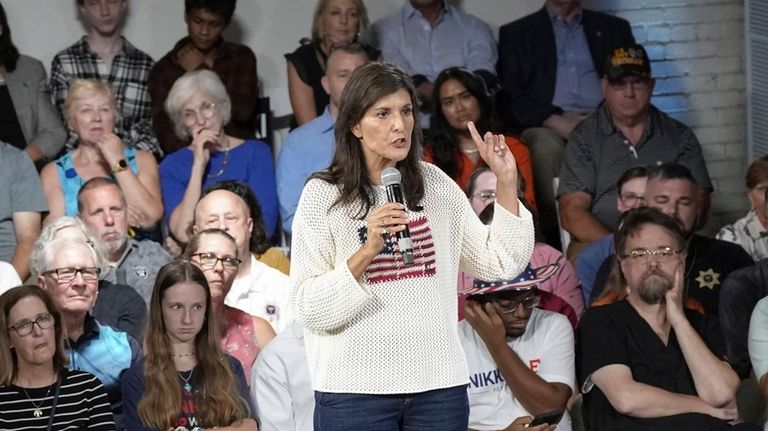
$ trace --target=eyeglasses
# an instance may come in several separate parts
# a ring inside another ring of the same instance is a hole
[[[475,198],[477,198],[483,201],[483,202],[487,202],[496,199],[496,191],[489,190],[485,190],[471,195]]]
[[[609,84],[612,89],[616,91],[621,91],[626,89],[630,87],[636,91],[645,91],[649,89],[651,82],[649,79],[641,79],[633,80],[625,79],[614,82],[610,82]]]
[[[629,253],[622,256],[622,259],[627,259],[633,263],[646,263],[650,262],[651,256],[655,256],[657,262],[668,262],[673,260],[678,254],[682,253],[682,251],[673,249],[672,247],[664,246],[655,250],[643,249],[639,249],[633,250]]]
[[[48,275],[55,274],[56,280],[60,283],[68,283],[74,280],[77,274],[80,273],[84,281],[93,281],[98,280],[100,273],[100,269],[96,267],[82,267],[78,268],[70,267],[64,267],[46,271],[41,274],[44,275]]]
[[[49,328],[53,325],[54,321],[53,316],[49,313],[44,313],[46,314],[39,315],[34,321],[24,320],[17,324],[8,328],[8,330],[13,330],[20,336],[25,336],[30,334],[33,330],[34,325],[37,324],[40,329],[45,329]]]
[[[645,200],[644,196],[640,196],[630,193],[620,194],[619,197],[622,203],[626,206],[633,207],[637,205],[641,205],[644,204]]]
[[[518,300],[508,300],[494,299],[483,301],[486,302],[491,302],[496,304],[501,310],[501,314],[507,314],[514,313],[520,304],[526,309],[532,309],[536,307],[540,304],[541,296],[537,293],[532,293],[526,297]]]
[[[216,103],[204,101],[200,106],[198,110],[190,109],[185,109],[182,113],[182,119],[185,125],[189,126],[193,125],[197,123],[198,115],[199,114],[205,119],[209,119],[213,117],[216,112]]]
[[[220,258],[213,253],[197,253],[190,256],[197,257],[201,267],[204,269],[213,269],[220,261],[224,270],[230,272],[237,271],[241,263],[240,259],[233,257],[226,257]]]

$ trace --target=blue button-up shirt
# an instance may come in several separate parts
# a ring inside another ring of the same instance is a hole
[[[306,180],[313,173],[329,167],[335,150],[334,129],[335,121],[331,115],[329,106],[327,106],[322,115],[294,130],[288,135],[282,144],[276,165],[277,190],[283,229],[289,234],[291,233],[292,221]]]
[[[595,110],[603,98],[599,83],[600,78],[596,72],[582,23],[582,13],[579,9],[568,24],[558,15],[547,9],[551,19],[555,37],[557,56],[556,83],[553,104],[567,111],[574,111]]]
[[[373,27],[373,33],[382,52],[382,57],[404,69],[410,75],[423,75],[430,81],[434,81],[438,74],[446,68],[457,66],[464,67],[472,71],[485,70],[495,74],[495,66],[498,58],[496,43],[489,25],[475,16],[467,14],[446,3],[441,15],[433,26],[406,0],[401,10],[375,23]]]

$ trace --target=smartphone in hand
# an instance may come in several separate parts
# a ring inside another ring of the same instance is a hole
[[[543,413],[535,416],[532,420],[527,426],[530,427],[536,426],[544,424],[554,425],[558,423],[561,419],[564,414],[565,410],[557,410],[554,411]]]

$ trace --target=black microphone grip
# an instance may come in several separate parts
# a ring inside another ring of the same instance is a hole
[[[396,233],[398,241],[398,247],[403,259],[404,265],[410,265],[414,264],[413,247],[408,225],[406,223],[405,229]],[[392,203],[399,203],[404,205],[404,199],[401,187],[399,183],[394,184],[390,184],[386,186],[386,190],[388,201]]]

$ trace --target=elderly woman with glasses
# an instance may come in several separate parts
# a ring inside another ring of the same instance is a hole
[[[61,313],[65,338],[67,342],[64,353],[68,359],[67,367],[71,370],[85,371],[96,375],[106,388],[112,408],[120,430],[121,403],[119,383],[121,374],[131,366],[141,355],[140,346],[130,335],[100,323],[89,313],[96,301],[100,273],[103,268],[103,261],[91,245],[82,238],[75,236],[65,236],[52,240],[43,247],[35,247],[32,259],[36,266],[38,285],[50,295],[57,310]]]
[[[113,431],[115,426],[107,395],[101,382],[90,373],[65,369],[67,358],[64,347],[63,319],[50,297],[45,291],[35,286],[17,286],[0,295],[0,407],[0,430],[45,429],[53,430],[70,429],[101,431]]]
[[[271,151],[265,143],[257,140],[244,140],[225,134],[224,127],[231,120],[231,102],[223,83],[213,71],[201,70],[184,74],[175,82],[165,102],[165,108],[174,124],[176,135],[190,141],[190,145],[167,156],[160,165],[160,179],[165,209],[165,220],[173,237],[182,244],[188,240],[187,228],[193,222],[194,208],[201,195],[202,189],[217,182],[225,180],[241,180],[248,184],[260,203],[268,236],[275,232],[278,215],[277,192]]]
[[[271,325],[265,319],[253,316],[225,304],[224,300],[233,284],[241,261],[238,257],[237,246],[234,238],[225,231],[213,228],[200,231],[191,238],[183,255],[200,268],[208,281],[211,295],[211,303],[218,326],[218,335],[223,350],[241,363],[246,377],[246,381],[250,381],[250,371],[260,351],[276,335]]]

